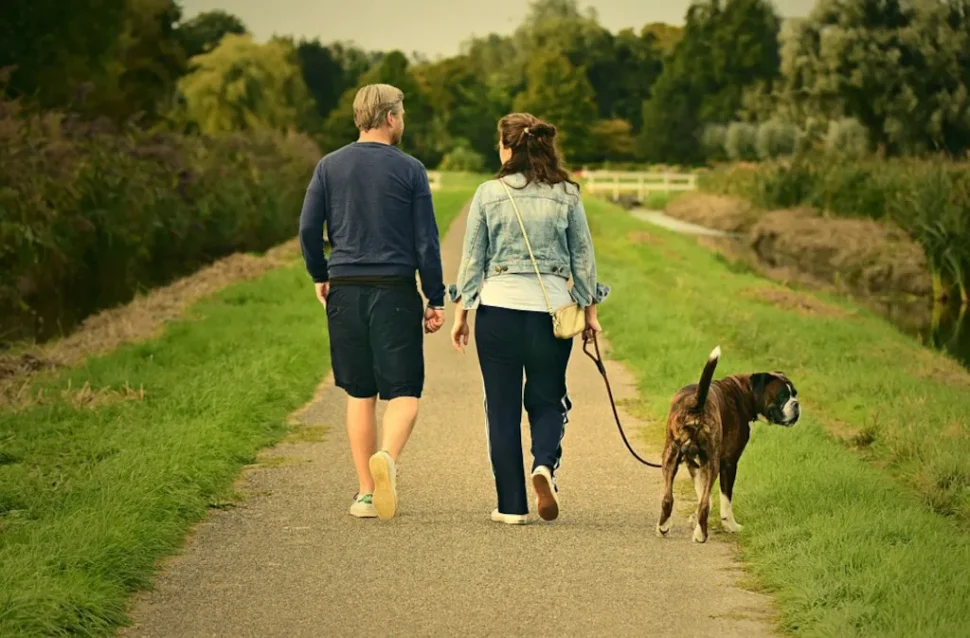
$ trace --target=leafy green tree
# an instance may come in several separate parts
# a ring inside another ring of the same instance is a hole
[[[591,152],[589,160],[599,162],[610,160],[617,161],[631,160],[635,155],[637,149],[635,137],[630,123],[621,119],[611,119],[597,121],[591,128],[590,134],[591,140]]]
[[[16,66],[5,89],[9,95],[30,97],[43,107],[61,107],[78,101],[84,91],[83,87],[101,81],[107,64],[117,53],[120,36],[125,26],[126,0],[6,0],[0,3],[0,67]]]
[[[498,169],[498,160],[495,151],[497,136],[497,121],[507,111],[507,100],[496,99],[495,93],[482,80],[479,69],[469,56],[458,56],[433,63],[415,67],[414,71],[422,91],[433,106],[435,117],[441,128],[441,143],[446,150],[466,143],[477,155],[486,158],[489,166]]]
[[[743,106],[747,88],[753,86],[771,86],[778,76],[779,58],[778,33],[780,22],[768,0],[707,0],[693,4],[688,11],[683,35],[671,53],[644,109],[640,148],[646,158],[657,161],[697,162],[703,159],[700,137],[707,125],[733,121]]]
[[[241,19],[234,15],[220,10],[199,13],[193,18],[182,23],[178,28],[178,34],[184,48],[186,56],[190,58],[208,51],[217,46],[225,35],[230,34],[242,35],[247,33],[247,28]]]
[[[559,142],[568,161],[578,162],[588,159],[593,150],[589,124],[597,119],[597,107],[593,90],[583,69],[574,68],[565,57],[552,51],[536,55],[527,68],[527,89],[515,99],[514,110],[521,112],[528,112],[553,124],[558,128]]]
[[[809,120],[852,118],[864,125],[872,142],[892,152],[915,152],[937,149],[958,152],[970,147],[970,1],[954,0],[943,2],[891,0],[876,3],[868,0],[820,0],[806,19],[794,22],[785,32],[782,53],[783,82],[778,92],[779,106],[787,117],[803,123]]]
[[[119,55],[115,61],[107,65],[107,76],[102,86],[98,86],[91,98],[88,110],[120,119],[139,114],[147,122],[154,121],[163,113],[175,106],[175,90],[178,79],[186,70],[186,59],[177,33],[173,26],[177,21],[181,11],[173,0],[128,0],[124,30],[118,44]]]
[[[213,50],[190,59],[191,72],[180,80],[179,87],[184,98],[187,115],[206,133],[247,130],[299,128],[304,121],[312,103],[291,45],[283,40],[275,39],[265,44],[258,44],[248,35],[228,34]]]

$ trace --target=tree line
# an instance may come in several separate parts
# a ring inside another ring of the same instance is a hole
[[[76,0],[64,6],[51,0],[13,0],[0,9],[0,66],[16,67],[3,90],[41,108],[66,108],[81,113],[205,133],[266,129],[297,129],[311,135],[326,152],[356,138],[350,108],[356,87],[369,82],[390,82],[405,91],[409,115],[406,148],[431,167],[478,169],[495,167],[495,120],[504,113],[522,109],[555,122],[561,130],[563,148],[571,164],[638,161],[696,164],[719,159],[756,159],[782,156],[818,146],[900,155],[939,151],[960,156],[970,144],[970,0],[819,0],[806,18],[783,20],[769,0],[698,0],[688,9],[683,28],[659,23],[612,32],[576,0],[534,0],[523,23],[510,35],[495,34],[466,41],[459,55],[433,61],[395,51],[366,51],[351,44],[279,37],[259,44],[239,18],[217,10],[183,21],[180,5],[172,0]]]

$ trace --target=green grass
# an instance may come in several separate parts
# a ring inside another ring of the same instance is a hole
[[[328,367],[325,316],[300,262],[234,286],[194,305],[183,320],[169,325],[159,338],[122,348],[38,382],[55,399],[22,412],[0,411],[0,636],[101,636],[125,622],[126,596],[149,583],[157,560],[176,550],[191,527],[211,507],[226,507],[234,498],[232,484],[243,465],[253,462],[259,450],[281,439],[287,433],[287,416],[309,399]],[[91,409],[61,398],[60,391],[87,383],[94,388],[145,388],[145,399],[116,400]],[[434,196],[442,234],[472,191],[457,185]],[[325,431],[318,427],[302,435],[318,439]]]
[[[968,377],[940,355],[926,352],[881,319],[826,298],[813,316],[750,297],[755,289],[783,296],[793,293],[734,267],[690,240],[638,222],[610,204],[589,197],[587,205],[596,243],[601,278],[615,288],[601,312],[617,357],[627,362],[638,378],[644,411],[655,424],[664,419],[671,395],[679,386],[696,381],[709,351],[719,343],[724,351],[717,375],[781,369],[795,381],[805,410],[801,422],[791,430],[759,423],[739,470],[735,514],[745,528],[739,537],[741,553],[753,576],[778,602],[783,630],[811,636],[964,636],[970,622],[970,537],[966,533],[970,480]],[[655,443],[660,427],[654,426],[650,436]],[[831,433],[846,432],[848,443]]]
[[[443,238],[452,221],[456,218],[479,184],[493,176],[483,174],[461,173],[443,173],[442,178],[442,186],[440,190],[434,192],[435,205],[440,234]]]

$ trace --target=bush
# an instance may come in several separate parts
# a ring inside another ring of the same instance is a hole
[[[441,171],[461,172],[484,173],[486,170],[485,160],[483,156],[467,146],[462,144],[457,147],[445,155],[439,167]]]
[[[757,159],[757,128],[755,125],[743,122],[732,122],[727,128],[725,139],[725,150],[729,159],[737,161],[742,160],[751,161]]]
[[[169,133],[151,134],[135,130],[118,130],[103,122],[85,122],[55,113],[24,115],[15,102],[0,103],[0,340],[45,339],[67,331],[91,313],[130,300],[137,291],[166,283],[234,251],[260,251],[296,234],[296,218],[318,151],[305,137],[266,133],[203,138]]]
[[[719,124],[713,124],[705,127],[701,136],[701,143],[704,154],[708,161],[718,161],[727,159],[727,155],[725,150],[725,146],[727,135],[727,126]]]
[[[852,118],[846,118],[838,120],[833,120],[828,123],[828,129],[825,139],[825,146],[828,151],[842,154],[849,157],[860,158],[867,154],[869,146],[868,132],[865,126],[857,120]]]
[[[795,153],[798,136],[798,128],[793,124],[773,119],[763,123],[758,127],[756,145],[758,157],[762,159],[771,159],[790,156]]]
[[[890,220],[902,228],[921,245],[933,272],[935,295],[942,299],[954,291],[966,299],[970,285],[970,164],[937,159],[896,158],[887,160],[869,156],[857,160],[844,153],[807,154],[792,161],[771,161],[752,166],[722,168],[706,176],[701,185],[709,191],[744,197],[763,209],[788,208],[805,205],[844,217],[864,217]]]

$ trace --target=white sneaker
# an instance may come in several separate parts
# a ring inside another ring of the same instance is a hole
[[[397,506],[396,481],[396,473],[395,462],[387,451],[381,450],[374,454],[369,461],[369,468],[375,483],[375,487],[373,495],[373,505],[379,518],[385,521],[394,517]]]
[[[491,512],[491,521],[513,525],[523,525],[528,523],[528,519],[527,515],[502,514],[496,509]]]
[[[534,489],[536,493],[536,506],[540,518],[546,521],[553,521],[559,516],[559,504],[557,492],[557,488],[550,469],[545,466],[539,466],[532,472],[532,480]]]
[[[372,494],[368,493],[368,494],[359,495],[355,496],[354,502],[350,509],[350,514],[359,518],[373,518],[377,516],[377,514],[372,501]]]

